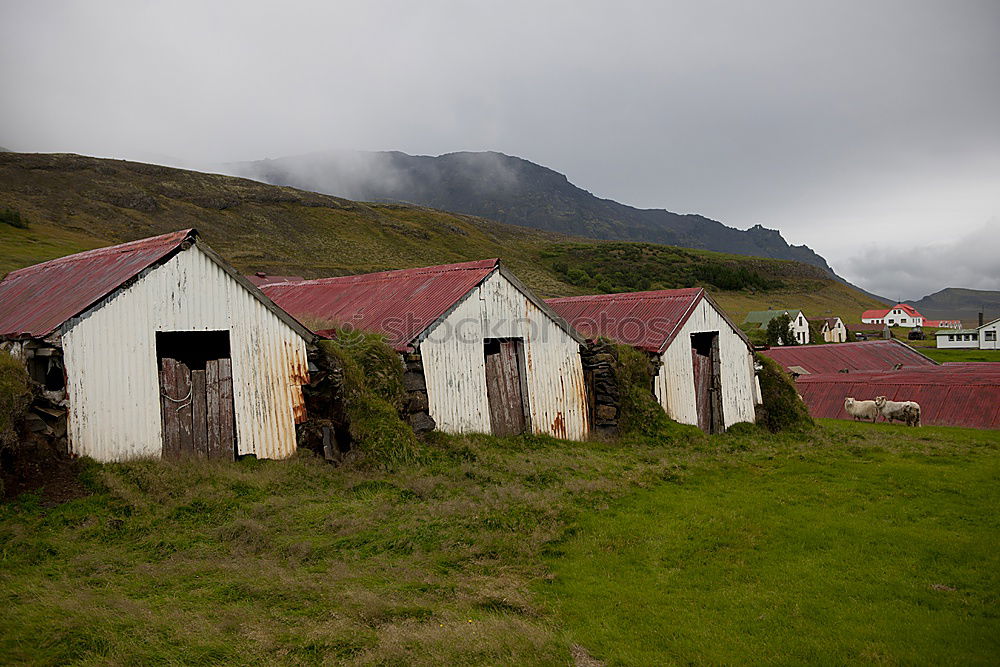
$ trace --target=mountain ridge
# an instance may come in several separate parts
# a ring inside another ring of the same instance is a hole
[[[839,314],[847,319],[859,319],[861,311],[879,305],[869,297],[828,277],[819,267],[793,261],[740,256],[659,245],[586,239],[416,206],[393,204],[371,204],[240,178],[148,164],[65,154],[0,153],[0,207],[17,210],[28,229],[0,223],[0,273],[71,253],[196,226],[206,241],[240,271],[320,277],[499,257],[540,296],[567,296],[605,291],[704,286],[735,319],[761,304],[807,308],[807,312]],[[780,285],[758,280],[761,275],[776,279]]]
[[[257,161],[230,163],[222,168],[233,175],[365,201],[399,201],[489,218],[502,222],[602,240],[638,241],[746,255],[799,261],[817,266],[832,276],[837,276],[825,259],[806,245],[790,245],[778,231],[757,224],[743,231],[696,213],[678,213],[658,208],[641,209],[598,196],[572,183],[565,174],[519,157],[493,151],[476,152],[462,151],[433,156],[411,155],[401,152],[328,151]]]
[[[948,287],[925,296],[918,300],[908,300],[904,302],[913,306],[924,316],[931,319],[960,319],[967,324],[977,323],[979,311],[984,313],[984,321],[988,322],[1000,317],[1000,291]]]

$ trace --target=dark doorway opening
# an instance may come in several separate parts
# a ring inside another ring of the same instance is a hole
[[[527,431],[529,424],[528,401],[525,380],[525,370],[522,338],[510,339],[485,339],[484,346],[487,394],[490,411],[492,433],[501,436],[521,434]]]
[[[721,377],[719,358],[719,332],[692,333],[691,340],[698,427],[707,433],[718,433],[724,430]]]
[[[208,331],[204,332],[156,332],[156,341],[161,401],[161,415],[163,435],[162,454],[164,458],[194,457],[233,460],[236,453],[236,443],[229,331]]]

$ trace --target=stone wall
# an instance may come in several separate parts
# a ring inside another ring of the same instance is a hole
[[[426,383],[421,354],[418,352],[403,354],[404,367],[403,383],[406,394],[403,405],[403,417],[416,433],[420,434],[434,430],[436,424],[434,420],[429,414],[429,404]]]
[[[615,368],[617,360],[617,351],[609,341],[590,341],[580,346],[581,359],[586,383],[592,428],[592,432],[603,435],[613,436],[618,434],[621,399]]]

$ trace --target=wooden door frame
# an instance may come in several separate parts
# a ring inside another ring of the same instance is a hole
[[[521,402],[523,433],[532,433],[532,426],[530,404],[527,383],[527,370],[524,341],[523,337],[504,337],[502,338],[484,338],[482,345],[485,359],[487,346],[493,342],[499,344],[508,343],[514,343],[514,352],[517,364],[518,386]],[[493,409],[489,397],[489,378],[487,374],[486,378],[487,404],[490,421],[490,431],[493,432]]]

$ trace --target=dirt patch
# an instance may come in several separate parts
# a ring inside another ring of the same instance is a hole
[[[589,654],[585,648],[577,644],[571,645],[571,652],[574,662],[575,667],[604,667],[605,663],[595,658]]]
[[[24,493],[35,492],[40,494],[43,505],[52,506],[77,498],[87,496],[90,492],[80,479],[82,467],[80,462],[65,455],[55,452],[45,443],[26,445],[15,453],[5,452],[0,465],[0,480],[2,480],[2,500],[6,501],[14,499]]]

